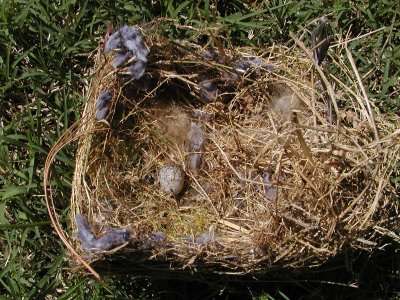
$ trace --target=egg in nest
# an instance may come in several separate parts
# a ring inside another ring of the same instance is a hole
[[[159,176],[160,187],[162,191],[168,194],[171,194],[175,196],[179,194],[182,190],[184,185],[185,175],[184,171],[181,167],[174,163],[170,163],[165,165],[160,169]]]

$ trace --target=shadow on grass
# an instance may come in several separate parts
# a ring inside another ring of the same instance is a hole
[[[147,281],[145,289],[141,283],[142,290],[140,294],[143,299],[289,299],[391,299],[400,296],[400,256],[398,251],[393,247],[380,252],[370,253],[347,253],[338,257],[318,268],[286,271],[278,271],[256,278],[250,275],[242,276],[232,276],[194,273],[186,272],[161,272],[150,267],[145,270],[133,270],[122,262],[104,263],[97,265],[97,269],[106,277],[110,277],[117,281],[123,286],[125,282],[132,282],[132,276],[137,280]],[[127,291],[127,295],[133,293],[138,296],[138,290]],[[127,275],[112,276],[117,273],[131,273]]]

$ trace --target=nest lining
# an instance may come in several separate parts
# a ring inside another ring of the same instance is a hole
[[[265,270],[277,264],[295,267],[318,264],[335,255],[347,246],[370,248],[374,243],[371,228],[388,220],[395,204],[394,190],[387,181],[397,159],[399,147],[395,139],[377,140],[374,126],[362,102],[354,74],[345,68],[342,61],[335,62],[344,69],[345,80],[336,82],[335,97],[350,104],[352,108],[342,108],[336,113],[336,125],[329,124],[324,91],[320,89],[310,59],[298,51],[278,46],[257,51],[247,48],[228,51],[212,59],[203,58],[203,50],[192,44],[179,45],[156,34],[149,34],[146,41],[150,50],[145,75],[142,79],[125,81],[120,77],[126,70],[113,68],[114,53],[104,55],[100,49],[97,59],[96,78],[91,88],[80,131],[89,133],[80,140],[73,186],[72,215],[83,214],[100,228],[107,226],[128,228],[132,234],[129,244],[118,252],[128,255],[131,250],[150,251],[149,257],[176,262],[182,266],[208,265],[243,271]],[[158,174],[162,166],[172,162],[185,171],[185,185],[181,193],[175,197],[160,190]],[[201,164],[199,169],[190,167],[190,134],[193,122],[204,132],[205,141],[201,148]],[[106,122],[94,120],[96,99],[105,89],[113,92],[112,108]],[[253,67],[241,75],[232,66],[232,62],[246,56],[257,57],[274,66],[272,70]],[[375,123],[381,137],[390,135],[399,124],[399,119],[375,114]],[[217,89],[217,95],[202,95],[204,82],[211,82]],[[166,235],[162,241],[143,247],[157,231]]]

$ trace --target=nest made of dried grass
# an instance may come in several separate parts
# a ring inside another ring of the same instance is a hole
[[[76,232],[75,215],[82,214],[101,231],[104,226],[128,228],[131,232],[130,242],[118,249],[118,254],[127,258],[139,252],[147,260],[172,263],[176,266],[240,272],[266,272],[274,266],[295,267],[318,265],[349,247],[373,249],[385,228],[397,225],[396,187],[388,182],[399,156],[399,117],[380,114],[364,91],[356,68],[350,69],[345,62],[354,62],[344,44],[337,47],[330,58],[340,77],[329,75],[313,62],[309,52],[298,39],[292,47],[274,46],[262,49],[250,48],[214,49],[219,58],[206,59],[202,53],[212,47],[167,40],[153,27],[144,31],[150,51],[145,76],[141,79],[124,82],[121,78],[126,70],[112,68],[113,54],[104,54],[100,48],[96,56],[95,77],[90,87],[82,119],[73,131],[79,139],[71,203],[71,233]],[[185,171],[185,188],[176,198],[159,189],[158,173],[162,166],[172,161]],[[191,169],[188,164],[191,153],[187,145],[192,123],[200,125],[206,137],[201,153],[202,163],[200,169]],[[100,93],[105,90],[114,91],[111,112],[106,121],[95,121],[95,103]],[[257,57],[274,67],[266,69],[254,67],[239,75],[231,63],[245,57]],[[208,80],[218,87],[218,95],[209,102],[203,96],[200,82]],[[165,240],[152,244],[151,236],[156,232],[164,232]],[[330,125],[326,101],[332,101],[334,119]],[[108,259],[107,252],[97,252],[90,259]],[[79,249],[79,241],[73,238],[73,248]]]

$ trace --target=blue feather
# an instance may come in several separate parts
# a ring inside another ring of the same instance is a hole
[[[140,60],[136,60],[138,61],[133,62],[131,66],[130,66],[128,70],[134,79],[139,79],[144,75],[146,66],[146,62]]]

